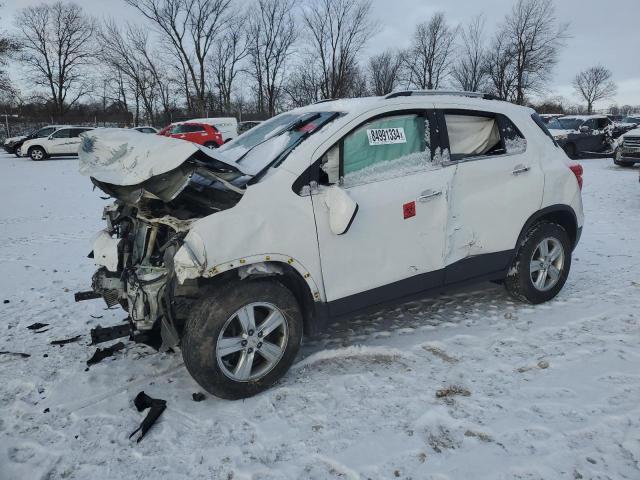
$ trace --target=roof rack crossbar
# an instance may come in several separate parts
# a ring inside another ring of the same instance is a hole
[[[434,96],[448,95],[459,96],[488,99],[496,99],[493,95],[480,92],[457,91],[441,90],[407,90],[403,91],[398,91],[387,94],[384,98],[388,99],[406,96],[422,95],[427,96],[433,95]]]

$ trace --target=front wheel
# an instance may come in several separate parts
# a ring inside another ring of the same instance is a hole
[[[186,368],[195,380],[209,393],[225,399],[239,399],[252,396],[270,387],[287,372],[298,352],[302,337],[302,315],[296,299],[290,290],[274,279],[236,281],[227,285],[214,294],[198,301],[193,307],[186,322],[182,344],[182,353]]]
[[[550,300],[556,296],[563,287],[568,276],[571,264],[571,242],[565,229],[560,225],[549,222],[541,222],[532,226],[519,243],[513,263],[505,280],[505,287],[510,295],[519,300],[534,304],[542,303]]]
[[[30,158],[34,161],[40,161],[46,158],[46,152],[40,147],[34,147],[29,150],[29,154]]]

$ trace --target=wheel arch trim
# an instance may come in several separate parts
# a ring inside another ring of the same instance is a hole
[[[579,232],[581,228],[578,224],[577,216],[574,210],[571,206],[564,204],[555,204],[543,208],[531,215],[524,225],[518,238],[516,245],[516,251],[521,241],[528,230],[537,222],[544,219],[548,219],[563,226],[569,235],[572,243],[572,248],[575,248],[579,239]]]

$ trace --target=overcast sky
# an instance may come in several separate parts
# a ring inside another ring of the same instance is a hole
[[[554,0],[557,16],[561,22],[571,22],[567,32],[570,36],[561,52],[547,96],[563,95],[569,102],[577,102],[570,82],[577,72],[590,66],[601,64],[610,69],[618,86],[618,95],[611,101],[605,101],[595,107],[602,108],[612,103],[640,105],[640,0]],[[465,23],[480,13],[485,15],[487,36],[491,34],[516,0],[373,0],[373,16],[379,26],[367,49],[367,54],[375,53],[390,47],[403,48],[408,45],[413,28],[416,24],[429,18],[434,12],[443,11],[451,23]],[[97,16],[114,16],[118,19],[140,21],[138,15],[121,0],[80,0],[80,4],[90,13]],[[25,6],[42,3],[42,0],[0,0],[5,5],[0,12],[0,28],[6,30],[12,29],[11,19],[16,10]],[[48,3],[54,0],[44,0]]]

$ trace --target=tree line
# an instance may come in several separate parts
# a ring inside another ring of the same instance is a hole
[[[132,122],[164,125],[179,117],[226,115],[266,118],[284,110],[324,99],[381,95],[400,89],[450,89],[487,92],[501,99],[525,105],[533,95],[542,93],[548,85],[561,48],[566,44],[568,25],[557,20],[552,0],[516,0],[492,35],[487,34],[484,16],[477,16],[465,25],[454,25],[440,12],[416,25],[406,49],[389,48],[364,60],[364,54],[380,24],[373,19],[371,0],[317,0],[300,3],[293,0],[252,0],[247,4],[236,0],[121,0],[139,14],[136,23],[116,17],[101,21],[88,15],[79,4],[61,1],[22,8],[12,22],[16,29],[11,36],[0,36],[0,90],[13,101],[35,104],[52,118],[63,119],[91,102],[94,111],[126,112],[132,114]],[[598,65],[576,76],[574,86],[592,109],[593,103],[616,93],[609,70]],[[23,94],[10,84],[5,67],[15,62],[24,67],[29,94]]]

